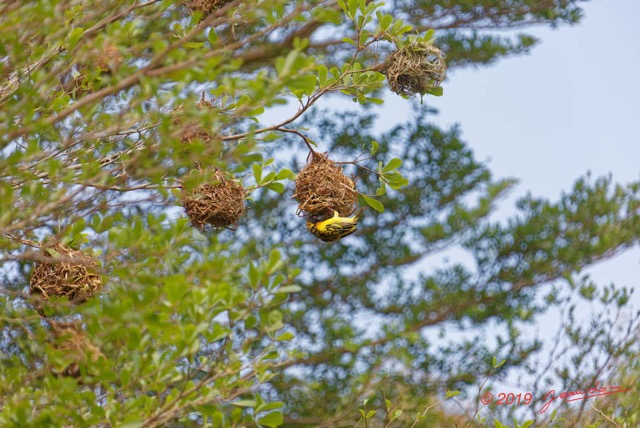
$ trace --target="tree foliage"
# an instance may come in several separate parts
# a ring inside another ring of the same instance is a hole
[[[387,85],[385,58],[402,47],[434,45],[444,50],[449,68],[485,64],[529,50],[536,42],[531,36],[502,31],[539,24],[574,24],[582,16],[578,0],[391,1],[386,4],[361,0],[189,1],[63,1],[4,2],[0,6],[0,258],[1,262],[0,421],[3,426],[370,426],[433,426],[450,423],[462,416],[441,411],[439,397],[452,398],[457,390],[507,375],[496,358],[511,368],[529,365],[542,345],[539,338],[526,337],[522,330],[549,306],[564,307],[571,318],[575,299],[600,300],[609,322],[587,331],[567,325],[565,335],[578,363],[596,349],[608,358],[579,373],[561,369],[554,375],[568,387],[595,373],[638,352],[632,335],[638,319],[631,317],[626,335],[616,336],[614,310],[624,311],[630,290],[596,285],[578,274],[583,268],[635,245],[640,235],[639,184],[617,185],[607,178],[582,178],[556,203],[530,196],[519,201],[519,214],[506,223],[493,222],[490,216],[515,180],[495,178],[460,137],[459,128],[443,129],[430,123],[431,109],[417,106],[416,116],[380,135],[372,130],[378,118],[369,108],[378,104]],[[369,207],[356,235],[328,246],[309,235],[288,197],[309,149],[326,152],[355,176],[361,204]],[[85,302],[28,293],[36,263],[73,261],[66,255],[41,250],[57,243],[96,260],[103,289]],[[220,183],[220,173],[248,192],[247,209],[234,230],[196,230],[183,212],[184,193]],[[339,114],[325,109],[342,96],[364,108]],[[435,255],[452,248],[469,261],[435,265]],[[290,113],[274,124],[264,122],[264,113],[286,104]],[[437,78],[417,93],[424,100],[443,94]],[[625,381],[634,377],[632,371],[620,374]],[[581,421],[581,412],[565,416]]]

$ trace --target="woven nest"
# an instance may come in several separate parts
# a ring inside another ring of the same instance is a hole
[[[349,216],[355,211],[357,203],[357,194],[354,181],[345,175],[340,167],[328,158],[326,154],[313,153],[310,161],[300,172],[297,177],[295,191],[293,197],[299,204],[298,213],[305,212],[312,215],[321,215],[332,214],[335,209],[342,216]]]
[[[83,60],[76,65],[76,69],[60,76],[59,80],[62,88],[66,93],[79,97],[96,91],[103,85],[100,76],[107,76],[117,71],[123,62],[123,58],[117,46],[110,42],[105,41],[100,49],[91,50]],[[98,73],[94,73],[97,69]]]
[[[98,52],[94,54],[95,58],[94,58],[96,66],[100,69],[102,73],[109,73],[113,71],[117,70],[123,61],[123,57],[115,44],[108,42],[104,42],[103,46]]]
[[[442,51],[433,45],[426,43],[415,43],[404,47],[392,53],[385,61],[382,67],[387,78],[389,87],[392,91],[400,95],[409,96],[418,94],[423,95],[440,85],[446,76],[446,63]]]
[[[225,179],[220,171],[216,171],[215,176],[216,183],[212,184],[203,184],[198,186],[192,191],[183,190],[182,197],[182,203],[186,213],[190,219],[193,226],[202,231],[206,230],[209,227],[234,229],[245,210],[245,202],[246,191],[241,185],[229,180]]]
[[[221,8],[233,0],[189,0],[184,2],[185,6],[192,12],[197,11],[201,12],[206,15],[216,10]]]
[[[98,266],[95,260],[91,257],[61,244],[55,244],[47,248],[42,249],[43,258],[52,259],[51,263],[47,261],[36,263],[30,281],[30,295],[37,295],[46,301],[51,297],[62,297],[79,304],[92,297],[102,286],[102,282],[98,273]]]
[[[98,347],[91,342],[84,331],[81,327],[72,323],[64,324],[52,324],[52,341],[54,349],[62,351],[72,362],[62,370],[53,370],[58,375],[63,376],[80,377],[83,367],[85,371],[90,371],[90,366],[104,356]]]
[[[208,144],[214,141],[220,141],[220,136],[209,131],[200,126],[199,121],[193,121],[185,122],[181,112],[182,105],[174,110],[174,115],[172,121],[173,125],[181,128],[179,135],[183,144],[190,144],[195,140],[199,140],[207,144]],[[203,99],[196,104],[197,110],[214,110],[216,107],[210,102]]]

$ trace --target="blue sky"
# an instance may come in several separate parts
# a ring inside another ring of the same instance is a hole
[[[425,102],[441,112],[433,119],[440,125],[460,124],[464,139],[474,151],[477,159],[486,162],[496,178],[513,177],[520,183],[500,207],[494,218],[504,219],[515,213],[514,201],[529,192],[536,196],[557,200],[562,192],[570,190],[575,180],[589,172],[595,177],[611,174],[615,182],[624,183],[640,180],[640,83],[640,26],[636,23],[640,12],[640,0],[601,0],[584,3],[585,17],[579,25],[557,29],[537,28],[525,30],[540,38],[540,43],[530,54],[501,61],[492,66],[475,69],[471,68],[453,71],[444,85],[445,92],[442,98],[426,97]],[[612,284],[637,286],[640,280],[640,250],[636,248],[612,259],[584,270],[600,285]],[[386,129],[412,115],[414,105],[391,93],[385,97],[379,128]],[[529,334],[551,338],[558,328],[559,312],[554,310],[540,318]],[[453,250],[430,259],[425,265],[439,266],[471,259],[459,250]],[[495,387],[497,392],[520,391],[514,384],[517,373],[512,373],[505,385]],[[587,320],[598,306],[585,303],[580,306],[583,318]],[[640,292],[633,297],[635,311],[640,309]],[[465,336],[461,331],[448,338]]]
[[[489,67],[452,71],[444,85],[444,97],[426,97],[424,102],[440,111],[439,115],[433,118],[440,126],[460,123],[464,139],[474,151],[477,159],[486,162],[496,178],[517,178],[520,184],[500,206],[495,219],[503,219],[515,213],[514,200],[530,191],[535,196],[557,200],[562,192],[570,190],[575,180],[589,172],[595,177],[612,174],[614,182],[625,183],[640,180],[640,144],[638,136],[640,121],[640,26],[636,23],[640,12],[640,0],[595,0],[584,4],[586,16],[580,24],[572,27],[525,29],[540,39],[540,43],[530,54],[503,60]],[[640,280],[640,250],[636,248],[608,261],[600,263],[586,270],[597,283],[636,286]],[[411,117],[415,105],[389,92],[380,110],[378,129],[387,129]],[[558,317],[557,311],[543,316],[532,330],[538,334],[555,333]],[[456,250],[430,259],[434,266],[465,260],[465,255]],[[265,115],[264,123],[274,123],[297,107],[293,104]],[[593,312],[594,306],[586,304],[582,307],[585,318]],[[353,103],[334,103],[341,108],[356,108]],[[633,299],[636,310],[640,308],[640,291]],[[327,107],[326,102],[320,101],[318,107]]]
[[[496,176],[518,177],[521,183],[520,189],[530,190],[535,194],[553,197],[569,187],[577,177],[590,170],[595,175],[612,173],[616,181],[627,182],[640,179],[640,142],[638,137],[640,89],[640,26],[636,23],[640,12],[640,0],[610,0],[585,3],[586,17],[580,25],[554,30],[543,28],[532,31],[542,41],[530,55],[508,59],[488,68],[453,71],[445,85],[445,97],[428,101],[440,110],[439,123],[461,123],[465,138],[474,149],[479,159],[490,159],[489,165]],[[403,102],[389,98],[389,106],[394,110]]]
[[[640,26],[636,23],[640,12],[640,0],[593,0],[583,4],[586,15],[580,24],[573,26],[527,28],[526,32],[534,35],[541,40],[530,54],[505,59],[489,67],[460,69],[450,72],[444,87],[444,97],[425,97],[425,103],[440,110],[431,120],[443,126],[461,124],[463,138],[474,151],[477,160],[486,162],[496,178],[516,178],[520,183],[500,207],[494,218],[504,219],[515,213],[514,201],[529,192],[536,196],[557,200],[563,191],[569,191],[575,180],[589,172],[595,177],[611,174],[615,182],[624,183],[640,180],[640,77]],[[640,250],[637,248],[587,270],[601,284],[615,283],[630,286],[638,285],[640,277]],[[388,129],[412,116],[415,108],[414,104],[388,91],[383,106],[374,110],[379,114],[378,130]],[[286,106],[270,110],[261,118],[264,124],[277,123],[297,110],[295,102]],[[356,109],[357,105],[345,99],[339,100],[334,98],[330,104],[339,109]],[[317,106],[325,109],[329,103],[322,99]],[[640,291],[634,299],[640,309]],[[439,258],[452,261],[450,253]]]
[[[496,218],[503,219],[515,212],[514,200],[530,191],[532,195],[557,200],[562,191],[569,191],[575,180],[590,171],[594,177],[612,174],[614,182],[625,183],[640,180],[640,29],[637,21],[640,11],[640,0],[600,0],[584,3],[585,17],[577,26],[554,29],[540,27],[526,30],[539,38],[540,42],[529,55],[509,58],[489,67],[454,70],[444,84],[444,97],[426,97],[425,102],[441,112],[433,120],[442,125],[461,124],[464,139],[474,151],[477,159],[486,162],[496,178],[512,177],[519,179],[519,184],[501,206]],[[640,279],[640,250],[635,249],[588,270],[598,282],[637,286]],[[386,123],[381,127],[386,128],[411,116],[413,105],[395,94],[388,94],[380,116]],[[640,292],[635,300],[640,308]]]
[[[445,96],[427,100],[441,111],[437,121],[442,124],[461,123],[464,138],[474,150],[477,158],[486,161],[496,177],[515,177],[521,182],[502,207],[499,217],[513,213],[513,200],[530,190],[534,195],[557,199],[561,192],[569,190],[575,180],[589,171],[595,176],[611,174],[615,182],[626,183],[640,179],[640,26],[636,23],[640,12],[640,0],[608,0],[585,3],[585,18],[578,26],[554,29],[541,28],[532,32],[542,40],[530,55],[508,59],[488,68],[455,70],[445,84]],[[602,263],[589,270],[595,279],[603,283],[613,282],[631,286],[638,285],[640,278],[640,252],[637,248],[610,261]],[[403,108],[402,100],[389,97],[386,107],[393,111]],[[640,307],[639,295],[635,300]]]
[[[502,61],[488,68],[459,70],[452,72],[445,84],[445,95],[440,98],[429,98],[426,102],[440,110],[435,122],[444,125],[460,124],[466,141],[473,148],[477,159],[486,161],[496,178],[515,177],[521,182],[503,204],[495,217],[503,219],[514,213],[514,200],[530,191],[535,195],[556,200],[562,192],[569,190],[576,179],[590,171],[594,177],[611,174],[615,182],[626,183],[640,179],[640,142],[638,136],[640,121],[640,26],[636,24],[640,11],[640,0],[610,0],[585,3],[585,19],[578,26],[555,29],[540,28],[530,31],[542,40],[531,54]],[[611,260],[600,263],[586,270],[597,283],[604,285],[611,283],[635,287],[640,283],[640,249],[636,248]],[[530,333],[544,336],[546,330],[550,336],[557,330],[558,312],[552,311],[540,319]],[[411,107],[403,100],[390,94],[384,109],[401,117],[410,113]],[[497,388],[498,392],[519,391],[513,385],[514,377],[510,375],[506,385]],[[580,307],[586,320],[593,313],[594,305],[584,304]],[[633,297],[635,311],[640,308],[640,292]],[[461,253],[453,253],[442,257],[455,257]]]

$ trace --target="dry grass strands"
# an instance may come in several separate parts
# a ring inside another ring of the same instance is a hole
[[[199,11],[206,15],[216,10],[221,8],[227,4],[231,2],[231,0],[189,0],[184,2],[185,6],[192,12]]]
[[[105,41],[100,51],[94,54],[95,58],[95,63],[98,68],[104,73],[110,73],[118,70],[123,61],[123,58],[117,46],[110,42]]]
[[[101,48],[97,48],[89,51],[83,59],[76,65],[75,69],[59,77],[61,88],[65,93],[79,97],[96,91],[104,85],[104,78],[118,71],[123,61],[123,57],[120,51],[116,45],[109,41],[105,40]]]
[[[440,85],[446,76],[446,63],[442,51],[433,45],[426,43],[416,43],[406,46],[392,53],[385,61],[381,68],[385,72],[390,90],[400,95],[411,96],[419,94],[423,95]]]
[[[220,141],[220,136],[213,133],[201,127],[197,121],[190,121],[185,123],[181,113],[182,107],[180,106],[174,110],[174,116],[173,114],[172,124],[181,128],[179,135],[183,144],[190,144],[196,139],[208,144],[216,141]],[[202,109],[213,110],[216,108],[212,103],[203,99],[196,104],[197,110],[204,110]]]
[[[206,230],[208,227],[233,229],[245,211],[245,201],[246,191],[241,185],[229,180],[225,179],[221,172],[217,171],[215,175],[216,184],[203,184],[197,187],[192,191],[187,191],[183,189],[182,198],[182,203],[186,213],[189,217],[193,226],[202,231]]]
[[[357,194],[354,181],[345,175],[340,167],[330,160],[326,154],[312,153],[311,161],[300,171],[296,180],[296,187],[293,197],[299,204],[298,213],[304,212],[317,215],[332,214],[335,209],[342,216],[350,216],[356,208],[357,200]]]
[[[53,348],[63,352],[72,362],[63,369],[53,369],[54,373],[59,376],[68,376],[76,378],[80,376],[82,372],[83,367],[85,371],[90,372],[91,363],[95,363],[99,358],[105,357],[98,347],[91,342],[82,328],[76,324],[70,323],[52,324],[52,344]]]
[[[197,121],[186,121],[181,112],[182,108],[180,105],[173,113],[172,123],[178,130],[172,134],[180,138],[182,145],[181,149],[176,152],[177,160],[184,160],[189,162],[191,166],[200,169],[209,165],[214,158],[217,158],[223,147],[221,136],[217,133],[206,129]],[[198,110],[213,110],[217,108],[210,102],[203,99],[196,104]]]
[[[49,300],[50,297],[62,297],[76,303],[81,303],[92,297],[102,286],[102,282],[98,273],[98,266],[95,260],[91,257],[61,244],[55,244],[42,250],[43,257],[52,261],[36,262],[30,281],[30,294],[39,296],[44,300]]]

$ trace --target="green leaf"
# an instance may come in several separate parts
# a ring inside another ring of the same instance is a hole
[[[393,21],[393,16],[387,14],[383,14],[381,11],[377,11],[376,14],[378,21],[378,27],[376,33],[378,33],[386,31],[392,23]]]
[[[273,402],[271,403],[267,403],[259,407],[259,412],[265,412],[271,410],[279,409],[285,406],[283,402]]]
[[[252,288],[255,289],[258,287],[259,279],[259,274],[258,270],[253,263],[254,262],[249,262],[249,281]]]
[[[382,178],[387,181],[386,182],[392,189],[397,190],[408,185],[409,181],[397,171],[394,171],[390,173],[382,174]]]
[[[368,102],[375,104],[380,105],[384,104],[384,100],[379,98],[371,97],[367,97],[366,96],[365,101]]]
[[[372,156],[376,154],[374,153],[377,153],[379,147],[379,143],[377,141],[373,140],[371,142],[370,155]]]
[[[338,26],[341,22],[341,16],[340,12],[331,8],[320,8],[322,9],[314,8],[313,11],[313,17],[317,20],[321,22],[330,23]]]
[[[266,331],[271,332],[281,329],[284,325],[282,321],[283,319],[283,313],[278,310],[272,310],[268,315],[267,322],[267,326]]]
[[[84,28],[78,27],[72,30],[69,34],[67,38],[67,42],[68,44],[67,49],[74,47],[81,38],[84,32]]]
[[[274,171],[270,171],[262,180],[263,183],[267,183],[273,181],[275,178],[276,174]]]
[[[384,211],[384,206],[382,203],[375,199],[365,195],[361,195],[366,203],[372,208],[381,213]]]
[[[445,399],[448,399],[456,396],[460,394],[460,391],[447,391],[445,397]]]
[[[340,70],[336,67],[332,67],[330,70],[335,79],[339,81],[341,78],[341,74]]]
[[[293,293],[301,291],[302,289],[300,286],[296,285],[290,285],[288,286],[284,286],[277,289],[274,293]]]
[[[429,30],[425,32],[424,36],[422,37],[422,41],[427,42],[429,42],[433,37],[435,33],[435,30],[433,29],[429,29]]]
[[[347,8],[348,6],[347,12],[348,16],[353,20],[354,19],[358,9],[358,0],[347,0]]]
[[[283,263],[280,251],[277,249],[272,249],[269,255],[268,269],[268,273],[271,274],[279,270],[283,265]]]
[[[393,421],[397,419],[403,414],[403,410],[401,409],[397,409],[393,414],[393,418],[392,416],[391,421]]]
[[[141,422],[129,422],[119,425],[119,427],[124,428],[139,428],[144,426],[144,422],[140,421]]]
[[[272,182],[267,184],[266,183],[265,187],[270,190],[274,191],[280,194],[282,194],[285,190],[285,185],[279,182]]]
[[[290,180],[292,181],[296,179],[296,174],[289,169],[285,168],[276,173],[275,180],[279,181],[280,180],[285,179]]]
[[[288,82],[288,86],[295,95],[299,98],[303,95],[311,95],[315,91],[316,85],[316,76],[308,74],[296,77]]]
[[[211,45],[216,45],[219,39],[217,35],[217,34],[213,28],[211,28],[208,33],[207,37]]]
[[[296,337],[295,336],[293,333],[289,332],[284,332],[276,337],[276,340],[279,341],[289,341]]]
[[[299,55],[299,51],[295,50],[291,50],[285,59],[281,67],[278,71],[278,78],[282,78],[290,74],[294,62]],[[315,82],[315,77],[314,80]]]
[[[164,288],[168,301],[172,304],[177,304],[181,299],[184,295],[186,291],[186,287],[185,287],[183,282],[177,278],[167,278],[165,284]]]
[[[402,160],[398,158],[393,158],[386,164],[382,170],[382,173],[388,172],[394,170],[398,168],[402,165]]]
[[[257,403],[256,400],[252,400],[246,399],[244,400],[240,400],[232,402],[233,405],[239,407],[248,407],[252,408],[256,406]]]
[[[370,34],[368,31],[364,30],[362,30],[359,37],[359,46],[363,46],[366,44],[368,37],[369,39]]]
[[[317,70],[318,76],[318,82],[320,86],[324,86],[327,81],[328,72],[328,68],[324,65],[320,65]]]
[[[270,427],[278,427],[284,423],[284,418],[281,412],[273,412],[258,419],[258,423],[265,426]]]
[[[427,91],[428,94],[435,96],[442,96],[443,94],[443,87],[441,86],[437,86]]]
[[[253,164],[252,167],[253,172],[255,180],[257,184],[260,184],[262,180],[262,172],[263,170],[261,165],[259,164]]]
[[[204,42],[189,42],[184,44],[184,47],[188,49],[192,49],[199,48],[203,46],[204,46]]]

